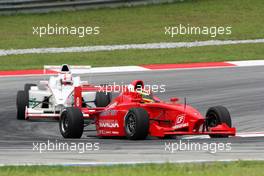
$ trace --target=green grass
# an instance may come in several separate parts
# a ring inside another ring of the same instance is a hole
[[[264,175],[263,169],[264,163],[263,161],[241,161],[237,162],[230,162],[225,163],[221,162],[210,163],[190,164],[152,164],[130,165],[105,166],[79,167],[48,166],[10,166],[0,167],[0,176],[6,176],[10,175],[23,176],[31,175],[44,176],[48,175],[53,176],[58,176],[62,175],[67,176],[80,176],[84,175],[99,176],[106,176],[104,175],[113,176],[133,176],[137,175],[144,176],[182,176],[186,175],[203,176],[225,176],[229,175],[236,176],[259,176]]]
[[[155,64],[162,63],[180,63],[203,62],[228,61],[235,60],[241,60],[264,59],[264,44],[243,44],[239,45],[213,46],[209,46],[190,48],[166,49],[142,50],[124,50],[108,52],[98,52],[76,53],[45,54],[36,54],[16,55],[6,56],[0,57],[0,70],[7,70],[30,69],[39,69],[43,68],[43,65],[60,65],[65,63],[73,65],[91,65],[96,67],[99,66],[107,66],[130,65]]]
[[[264,5],[263,0],[228,0],[184,0],[186,1],[168,4],[144,6],[128,8],[121,8],[77,11],[73,12],[63,12],[44,14],[24,14],[9,16],[0,16],[0,49],[21,48],[58,47],[95,45],[120,44],[159,42],[194,41],[196,40],[227,39],[249,39],[264,38],[264,20],[263,16],[264,12]],[[22,55],[0,56],[0,70],[35,69],[40,69],[44,65],[68,63],[74,65],[110,66],[125,65],[132,65],[170,63],[206,62],[215,61],[263,59],[264,51],[264,44],[243,44],[239,45],[213,46],[190,48],[145,50],[133,50],[105,52],[99,52],[48,54],[28,54]],[[39,37],[32,34],[32,26],[45,26],[48,24],[62,26],[101,26],[101,34],[96,36],[89,36],[82,38],[74,36],[49,36]],[[232,35],[220,35],[214,38],[204,35],[182,35],[172,38],[164,33],[164,26],[176,26],[180,24],[194,26],[232,26]]]
[[[23,14],[11,16],[0,16],[0,49],[7,49],[14,48],[53,47],[78,46],[89,45],[114,44],[140,43],[174,41],[188,41],[218,39],[249,39],[264,38],[264,20],[263,16],[264,12],[264,5],[263,0],[228,0],[184,0],[186,1],[170,4],[156,5],[127,8],[101,9],[97,10],[87,10],[72,12],[63,12],[44,14]],[[101,34],[96,36],[89,36],[82,38],[74,36],[45,36],[41,38],[36,35],[32,35],[32,26],[47,26],[47,24],[62,26],[101,26]],[[164,34],[164,26],[176,26],[180,24],[194,26],[232,26],[232,35],[223,35],[213,38],[203,35],[183,35],[172,38]]]

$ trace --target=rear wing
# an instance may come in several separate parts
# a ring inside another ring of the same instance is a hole
[[[64,66],[67,67],[68,67],[69,71],[74,74],[86,73],[88,72],[86,71],[91,69],[91,66],[89,65],[84,66],[86,65],[75,66],[77,65],[73,66],[70,66],[65,64],[65,65],[44,65],[43,74],[46,74],[48,70],[54,72],[60,73],[62,69]]]

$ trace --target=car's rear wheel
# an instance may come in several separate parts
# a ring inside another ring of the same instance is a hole
[[[232,123],[230,114],[227,108],[223,106],[217,106],[209,108],[206,114],[206,126],[207,128],[214,127],[220,124],[224,123],[230,127],[232,127]],[[228,135],[210,135],[211,138],[221,138],[228,137]]]
[[[18,91],[16,100],[17,110],[17,119],[20,120],[25,120],[25,110],[28,103],[28,102],[25,91],[19,90],[21,91]]]
[[[95,105],[98,107],[106,107],[111,101],[112,95],[109,91],[108,93],[102,92],[96,92]]]
[[[125,118],[125,130],[127,138],[133,140],[137,140],[144,139],[148,136],[149,128],[149,116],[146,110],[142,108],[131,108]]]
[[[61,114],[61,116],[59,124],[60,130],[61,133],[64,138],[81,138],[81,137],[83,133],[84,124],[83,115],[80,109],[79,108],[69,107],[68,106]]]

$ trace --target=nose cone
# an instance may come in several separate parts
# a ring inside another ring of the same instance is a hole
[[[204,118],[200,112],[194,108],[190,106],[186,106],[185,110],[185,114],[188,116],[193,117],[197,119],[204,119]]]
[[[169,104],[168,109],[173,110],[174,110],[183,114],[186,114],[186,116],[193,117],[197,119],[204,119],[204,118],[200,112],[191,106],[187,105],[177,104]]]

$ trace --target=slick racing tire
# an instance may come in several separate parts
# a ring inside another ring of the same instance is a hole
[[[83,115],[80,109],[72,107],[67,107],[61,114],[59,125],[60,131],[63,137],[66,138],[81,138],[81,137],[83,133],[84,124]]]
[[[141,140],[145,139],[148,135],[149,129],[149,116],[146,110],[142,108],[131,108],[127,114],[125,118],[125,130],[127,138],[131,140]]]
[[[25,105],[29,106],[29,91],[32,86],[38,86],[35,84],[28,83],[24,85],[24,91],[26,95],[27,104]]]
[[[25,120],[25,111],[28,101],[26,97],[26,95],[25,91],[19,90],[21,91],[18,91],[16,100],[17,110],[17,119],[20,120]]]
[[[209,108],[206,114],[206,126],[207,128],[214,127],[222,123],[224,123],[228,125],[230,127],[232,127],[232,123],[230,114],[226,107],[222,106],[217,106]],[[210,135],[211,138],[224,138],[228,137],[228,135]]]
[[[103,92],[96,92],[96,94],[95,103],[96,107],[106,107],[111,102],[112,94],[108,92],[109,93]]]

